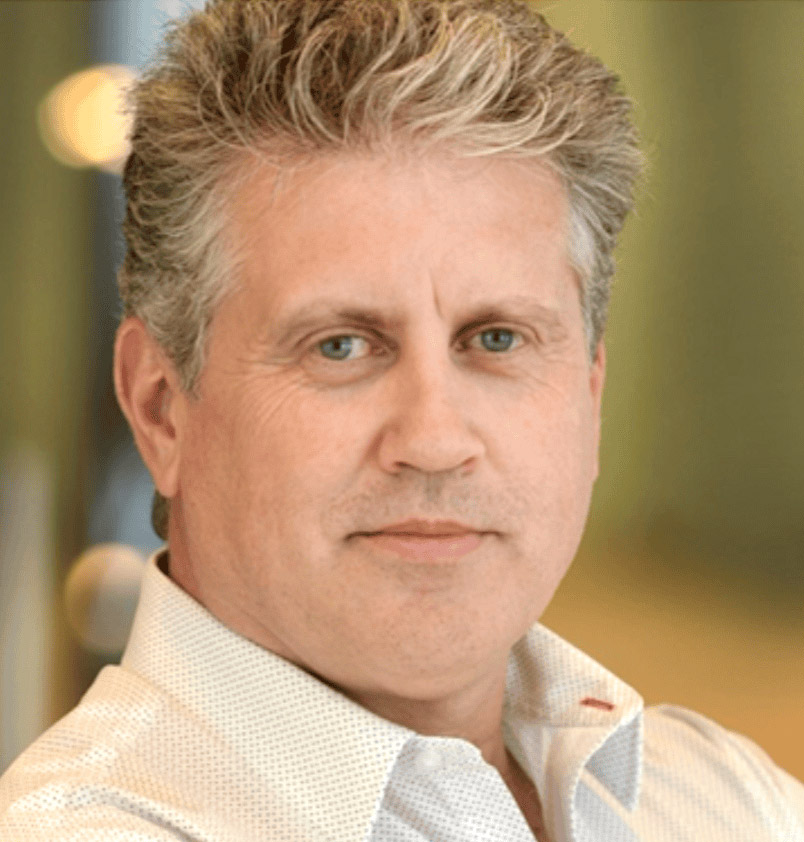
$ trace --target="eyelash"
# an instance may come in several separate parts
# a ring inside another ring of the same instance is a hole
[[[469,341],[486,333],[501,332],[507,333],[519,338],[521,341],[512,348],[497,352],[491,351],[486,352],[493,356],[503,356],[509,354],[521,346],[525,340],[522,333],[518,331],[500,326],[494,326],[489,328],[485,328],[473,334]],[[372,345],[372,339],[359,333],[344,333],[330,335],[313,344],[315,348],[319,348],[324,344],[333,340],[352,338],[361,339]],[[320,358],[325,362],[339,363],[350,362],[357,362],[368,357],[363,357],[355,359],[344,359],[340,360],[324,357]],[[466,347],[469,342],[464,342],[461,347]]]

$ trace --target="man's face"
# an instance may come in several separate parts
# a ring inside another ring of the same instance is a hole
[[[294,173],[274,196],[272,176],[255,177],[236,209],[233,231],[248,248],[243,284],[221,303],[213,319],[207,364],[199,382],[199,399],[189,404],[171,532],[171,555],[187,569],[191,592],[230,627],[348,691],[435,699],[456,686],[503,671],[508,651],[544,610],[577,550],[596,474],[603,359],[588,363],[577,284],[566,260],[565,200],[557,179],[544,169],[498,160],[481,162],[444,156],[426,159],[342,157],[319,161]],[[360,536],[412,518],[459,521],[483,533],[476,548],[462,555],[407,558],[380,540]]]

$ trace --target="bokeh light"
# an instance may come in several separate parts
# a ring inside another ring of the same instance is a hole
[[[43,142],[52,155],[63,164],[72,167],[96,167],[105,171],[119,173],[128,154],[130,118],[124,111],[126,90],[135,78],[134,72],[127,66],[108,64],[90,68],[71,75],[58,84],[47,94],[38,109],[38,125]]]

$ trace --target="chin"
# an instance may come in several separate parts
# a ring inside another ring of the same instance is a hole
[[[508,635],[504,641],[480,640],[473,641],[469,647],[465,638],[461,645],[453,641],[434,640],[430,646],[406,646],[404,652],[397,650],[377,659],[379,665],[367,678],[377,691],[412,700],[424,701],[440,699],[492,672],[496,674],[506,668],[510,648],[521,636]]]

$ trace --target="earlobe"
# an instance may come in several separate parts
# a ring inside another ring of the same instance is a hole
[[[158,344],[151,336],[140,319],[130,316],[123,321],[117,331],[114,359],[114,383],[119,404],[130,425],[138,449],[153,478],[157,490],[165,497],[174,497],[178,484],[178,468],[185,414],[185,398],[172,365]]]

